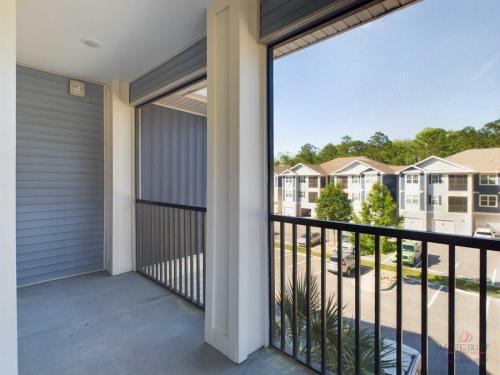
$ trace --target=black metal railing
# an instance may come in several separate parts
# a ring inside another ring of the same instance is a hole
[[[476,366],[478,374],[487,374],[487,296],[488,292],[487,269],[487,251],[500,252],[500,241],[474,237],[382,227],[274,215],[270,215],[271,235],[269,260],[270,266],[270,339],[271,345],[320,373],[354,374],[367,373],[380,374],[392,369],[390,373],[419,374],[429,374],[429,323],[428,319],[429,255],[428,243],[446,245],[449,259],[447,290],[448,294],[447,331],[447,343],[443,351],[446,355],[444,370],[440,373],[454,374],[456,363],[455,309],[456,279],[456,247],[464,247],[479,255],[479,279],[477,285],[478,298],[479,341]],[[420,243],[421,259],[421,271],[413,275],[413,285],[420,285],[421,294],[414,297],[420,299],[421,312],[419,349],[420,355],[415,372],[411,372],[404,352],[403,331],[403,287],[405,279],[403,260],[403,245],[408,239]],[[392,246],[396,255],[395,262],[396,317],[395,340],[385,340],[382,334],[381,297],[381,271],[385,265],[381,263],[382,246]],[[367,322],[361,320],[361,277],[362,261],[361,250],[369,246],[373,251],[374,297],[373,321]],[[354,259],[354,319],[344,316],[343,283],[343,274],[351,266],[344,264],[345,248],[343,234],[349,233]],[[327,251],[336,252],[336,258],[336,297],[327,296]],[[373,351],[373,361],[367,370],[366,340],[372,340],[369,350]],[[298,255],[306,258],[301,262],[302,272],[298,269]],[[313,230],[320,230],[320,239],[311,235]],[[305,233],[300,238],[300,248],[298,241],[298,227]],[[312,242],[315,238],[320,250],[313,250]],[[329,232],[333,232],[332,241],[327,240]],[[362,327],[373,329],[370,334]],[[314,260],[316,269],[310,267]],[[320,283],[315,277],[319,273]],[[287,283],[287,276],[291,276]]]
[[[205,267],[205,208],[158,202],[147,201],[138,199],[136,203],[136,270],[140,273],[201,307],[204,307],[205,285],[204,271]]]

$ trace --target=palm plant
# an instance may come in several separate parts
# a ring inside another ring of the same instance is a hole
[[[321,357],[321,292],[317,277],[310,277],[310,290],[311,348],[311,361],[316,364],[320,363]],[[331,371],[337,371],[337,345],[339,310],[334,296],[330,295],[325,304],[326,322],[326,335],[325,350],[327,368]],[[307,307],[307,281],[304,274],[297,282],[296,296],[297,302],[296,330],[295,334],[298,348],[297,353],[299,357],[305,357],[307,352],[306,337]],[[292,348],[294,335],[293,328],[293,284],[290,278],[285,286],[283,302],[280,296],[277,297],[278,310],[284,309],[284,325],[285,343],[287,348]],[[375,339],[373,331],[368,329],[360,329],[360,374],[374,374],[375,352]],[[342,327],[343,373],[348,374],[355,374],[355,328],[343,320]],[[382,339],[381,356],[381,371],[395,367],[395,361],[393,357],[394,349],[388,345]],[[281,322],[278,318],[274,325],[274,337],[278,338],[281,334]],[[345,305],[341,309],[344,311]]]

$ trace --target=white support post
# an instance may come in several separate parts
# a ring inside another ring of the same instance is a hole
[[[0,374],[11,375],[17,374],[17,323],[16,278],[16,4],[15,0],[3,0],[0,11],[0,135],[0,276]]]
[[[267,149],[265,113],[266,48],[258,43],[258,0],[215,0],[208,8],[208,171],[206,293],[205,340],[237,363],[244,361],[250,353],[267,344],[268,333],[267,266]]]
[[[128,103],[129,83],[113,80],[106,85],[105,92],[105,247],[105,268],[112,276],[135,270],[135,183],[134,179],[135,159],[135,143],[134,110]]]

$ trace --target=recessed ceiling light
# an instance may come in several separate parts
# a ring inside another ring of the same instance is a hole
[[[94,39],[92,39],[82,38],[81,41],[86,45],[93,48],[98,48],[102,46],[102,43]]]

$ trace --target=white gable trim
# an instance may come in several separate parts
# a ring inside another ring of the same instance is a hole
[[[415,164],[415,166],[417,166],[428,161],[433,159],[450,165],[461,169],[464,169],[464,172],[474,172],[474,170],[468,167],[455,163],[443,158],[435,156],[431,156],[427,158],[422,160]],[[424,169],[423,169],[424,171],[426,170]]]
[[[320,176],[324,175],[319,172],[302,163],[298,163],[298,164],[294,166],[290,169],[292,173],[293,173],[298,176]],[[299,168],[301,167],[307,170],[311,171],[311,173],[305,174],[301,173],[297,173],[295,170]]]
[[[345,166],[331,173],[331,175],[334,175],[341,174],[341,170],[342,171],[354,165],[355,164],[360,164],[366,167],[366,169],[371,169],[383,175],[385,173],[384,172],[362,161],[358,160],[355,160]],[[366,172],[366,170],[365,170],[359,174]]]

